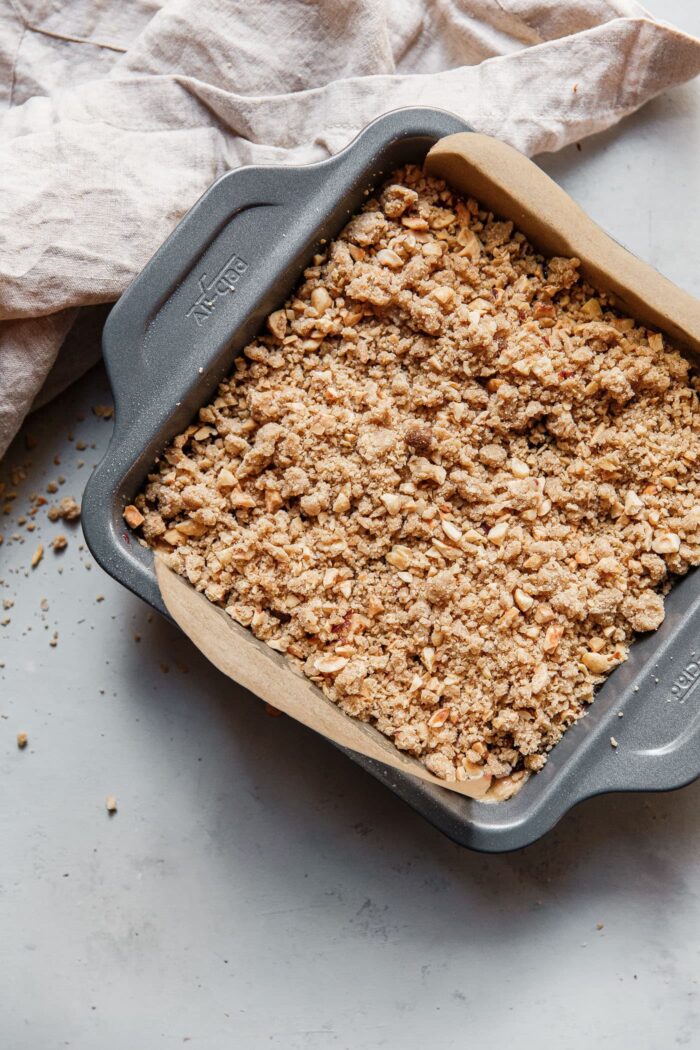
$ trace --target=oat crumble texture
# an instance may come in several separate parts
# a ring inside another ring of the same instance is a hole
[[[687,361],[658,334],[621,315],[581,279],[577,259],[540,257],[519,231],[410,166],[402,170],[306,271],[295,295],[269,318],[266,332],[247,347],[216,397],[164,453],[126,518],[176,573],[305,672],[344,712],[373,726],[444,781],[463,781],[486,773],[512,785],[543,766],[552,747],[592,700],[595,688],[625,658],[634,633],[659,628],[670,581],[700,562],[700,412],[697,381]]]

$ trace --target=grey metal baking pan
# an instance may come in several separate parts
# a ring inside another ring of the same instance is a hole
[[[104,331],[104,356],[115,399],[115,427],[109,449],[88,483],[83,502],[83,528],[92,554],[105,570],[164,615],[150,551],[133,542],[123,525],[122,510],[136,493],[160,450],[185,426],[231,368],[233,360],[261,326],[266,316],[288,296],[320,240],[332,238],[364,201],[368,191],[404,162],[421,162],[432,145],[446,135],[470,129],[455,116],[430,108],[398,110],[374,121],[344,151],[329,160],[303,167],[248,167],[223,175],[199,200],[113,308]],[[495,805],[482,804],[402,774],[349,751],[348,755],[455,841],[472,849],[493,852],[512,850],[531,843],[553,827],[566,812],[581,801],[604,792],[669,790],[683,785],[700,776],[700,573],[693,572],[679,582],[667,599],[667,616],[660,630],[635,642],[629,659],[606,680],[588,714],[557,744],[544,770],[529,780],[514,799]]]

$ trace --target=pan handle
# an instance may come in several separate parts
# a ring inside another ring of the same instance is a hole
[[[113,309],[103,332],[103,352],[115,399],[117,433],[138,432],[141,440],[144,432],[139,423],[148,418],[148,431],[159,429],[159,415],[176,416],[183,390],[192,386],[192,376],[203,375],[201,404],[226,369],[224,358],[234,335],[247,341],[261,325],[267,304],[258,300],[261,274],[279,272],[278,255],[285,250],[298,196],[306,179],[300,176],[299,169],[271,168],[243,168],[223,175],[185,217]],[[192,399],[185,415],[190,416]]]
[[[629,660],[616,671],[620,684],[618,702],[597,725],[595,705],[590,715],[593,761],[586,763],[572,785],[579,798],[611,791],[652,791],[678,788],[697,778],[700,752],[700,647],[697,635],[697,617],[700,612],[699,570],[693,570],[666,598],[666,621],[656,635],[638,639],[632,647]]]
[[[155,578],[151,551],[142,547],[126,529],[121,515],[167,440],[186,427],[198,405],[205,404],[230,367],[232,344],[243,346],[251,340],[274,305],[285,297],[284,267],[279,258],[280,244],[295,238],[294,203],[307,180],[298,177],[298,169],[239,169],[220,178],[183,220],[114,307],[103,332],[103,353],[115,400],[115,425],[109,450],[88,481],[83,500],[82,522],[87,544],[100,565],[161,612],[166,613]],[[259,286],[267,280],[268,292],[261,298]]]
[[[627,739],[626,727],[622,726],[618,731],[613,724],[615,735],[602,742],[602,753],[577,787],[581,797],[616,791],[663,791],[676,789],[698,779],[700,736],[699,687],[694,696],[688,695],[686,702],[679,703],[679,715],[687,719],[686,724],[674,734],[669,732],[667,739],[649,743],[657,737],[661,703],[657,707],[650,698],[646,698],[645,708],[650,712],[656,707],[657,721],[647,727],[648,739],[644,740],[644,728],[638,723],[630,733],[631,739]],[[678,703],[674,696],[669,702],[674,704]],[[676,720],[678,716],[675,711],[672,717]]]

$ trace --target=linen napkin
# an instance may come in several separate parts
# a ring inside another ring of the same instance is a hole
[[[651,17],[633,0],[318,0],[78,0],[60,5],[50,0],[12,0],[0,13],[0,456],[41,390],[81,307],[114,301],[207,186],[225,170],[247,163],[308,163],[338,151],[373,117],[400,106],[429,105],[453,111],[478,130],[503,139],[527,154],[554,150],[613,124],[661,91],[700,73],[700,42]],[[52,375],[51,391],[69,382],[93,363],[84,341],[71,337]]]

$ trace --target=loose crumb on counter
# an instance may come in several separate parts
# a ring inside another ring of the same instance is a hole
[[[47,515],[50,521],[55,522],[61,519],[70,522],[74,522],[80,519],[80,507],[76,501],[71,497],[65,497],[60,500],[58,506],[53,506],[49,508]],[[57,491],[55,487],[47,486],[47,491]]]
[[[110,405],[98,404],[93,406],[92,407],[92,412],[97,417],[106,420],[111,419],[114,413],[114,407]]]
[[[163,454],[125,518],[175,571],[297,666],[349,715],[370,723],[439,778],[459,782],[485,773],[499,779],[498,798],[508,797],[527,773],[539,770],[563,732],[583,714],[606,675],[626,658],[634,633],[657,629],[664,619],[663,595],[673,579],[700,562],[700,416],[697,375],[663,336],[622,315],[582,280],[577,259],[541,257],[515,228],[408,166],[312,262],[294,296],[270,316],[266,331],[249,345],[212,401]]]

